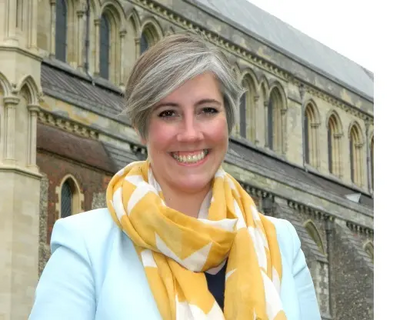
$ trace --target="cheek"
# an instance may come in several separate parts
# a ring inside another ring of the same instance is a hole
[[[222,144],[228,144],[228,129],[226,121],[226,119],[221,117],[222,118],[215,119],[214,123],[208,127],[209,136],[215,143]]]
[[[161,123],[157,123],[149,126],[148,137],[147,145],[154,151],[161,151],[162,149],[167,147],[173,136],[173,134],[170,127],[166,125]]]

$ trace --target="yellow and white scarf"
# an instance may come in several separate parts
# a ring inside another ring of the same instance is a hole
[[[280,285],[282,277],[281,259],[275,227],[272,222],[258,212],[252,199],[234,178],[221,169],[216,173],[212,187],[212,196],[206,218],[193,218],[166,206],[161,190],[152,175],[149,161],[131,163],[115,175],[110,182],[107,189],[107,202],[108,208],[115,222],[131,239],[142,261],[149,284],[162,317],[166,320],[185,319],[236,319],[240,320],[255,319],[281,320],[286,319],[280,298]],[[204,272],[220,268],[228,260],[225,281],[225,298],[223,312],[208,289],[206,278]]]

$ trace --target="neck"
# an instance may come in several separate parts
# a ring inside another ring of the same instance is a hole
[[[163,192],[164,197],[166,204],[170,207],[191,217],[197,218],[202,203],[210,189],[210,185],[208,185],[200,191],[194,193],[190,193],[179,190],[172,189],[167,185],[162,185],[160,182],[160,186]]]

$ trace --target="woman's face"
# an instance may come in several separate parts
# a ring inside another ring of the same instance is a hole
[[[150,119],[146,144],[148,148],[152,169],[157,180],[162,187],[166,184],[171,188],[187,193],[196,193],[209,188],[210,183],[221,164],[227,151],[228,143],[228,130],[225,109],[223,103],[223,97],[219,89],[219,84],[212,73],[205,73],[188,81],[154,106]]]

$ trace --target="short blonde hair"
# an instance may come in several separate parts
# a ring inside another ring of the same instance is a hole
[[[153,106],[188,80],[206,72],[212,72],[220,83],[220,89],[224,100],[229,134],[236,123],[238,106],[243,91],[234,74],[225,55],[213,45],[198,35],[192,34],[174,34],[164,38],[153,46],[140,57],[135,64],[127,82],[125,95],[126,103],[124,112],[128,115],[133,126],[143,139],[147,137],[149,119]]]

